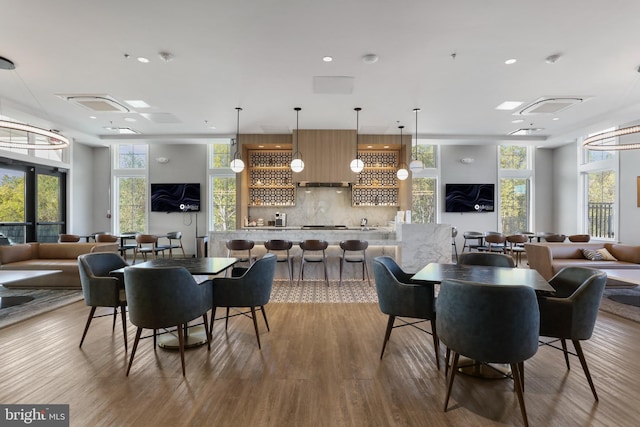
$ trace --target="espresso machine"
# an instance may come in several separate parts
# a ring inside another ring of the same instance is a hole
[[[286,214],[284,213],[276,212],[275,215],[275,226],[278,227],[285,227],[286,225]]]

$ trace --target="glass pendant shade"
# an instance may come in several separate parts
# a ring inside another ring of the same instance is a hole
[[[424,168],[422,161],[418,160],[412,160],[409,167],[412,172],[415,172],[423,170]]]
[[[239,120],[240,112],[242,108],[236,106],[237,114],[237,124],[235,146],[236,144],[236,150],[230,165],[231,170],[235,173],[239,173],[243,171],[245,166],[243,161],[239,152],[240,148],[239,141]]]
[[[239,173],[243,171],[245,166],[244,162],[239,158],[234,158],[231,163],[230,166],[231,170],[235,173]]]
[[[407,179],[409,175],[409,171],[405,168],[403,167],[397,171],[397,178],[400,180],[405,180]]]
[[[304,168],[304,163],[302,159],[300,158],[295,158],[291,161],[290,166],[292,170],[292,171],[297,173],[302,171]]]
[[[358,158],[356,158],[350,162],[350,168],[353,172],[358,173],[360,173],[364,168],[364,164],[362,160]]]

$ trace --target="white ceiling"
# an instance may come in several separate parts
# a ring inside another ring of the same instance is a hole
[[[242,107],[240,133],[285,133],[296,127],[295,107],[303,107],[299,117],[300,129],[355,129],[355,107],[360,107],[360,133],[398,134],[397,125],[405,125],[405,133],[415,134],[414,108],[420,107],[418,129],[420,137],[443,143],[494,143],[509,139],[505,135],[523,126],[543,129],[522,139],[538,146],[557,146],[574,140],[579,134],[640,120],[640,55],[638,51],[640,4],[639,0],[535,0],[455,0],[447,2],[428,0],[212,0],[203,1],[131,0],[90,1],[70,0],[1,0],[0,55],[16,63],[15,71],[0,70],[0,114],[57,130],[82,142],[107,145],[117,139],[107,127],[131,127],[141,132],[144,141],[183,143],[236,134],[236,107]],[[522,124],[514,124],[514,111],[499,111],[494,108],[504,101],[523,101],[523,107],[541,97],[583,97],[587,100],[555,115],[528,116]],[[126,100],[144,100],[152,107],[127,113],[95,113],[60,98],[59,94],[107,95],[122,103]],[[314,94],[314,77],[350,77],[354,88],[351,94]],[[162,117],[179,123],[155,123],[140,113],[163,113]],[[362,56],[373,53],[380,59],[374,64],[363,63]],[[562,55],[554,65],[544,62],[552,54]],[[171,52],[173,60],[165,62],[158,53]],[[333,55],[333,63],[322,62],[324,55]],[[136,61],[137,56],[149,58],[147,65]],[[504,65],[508,58],[518,58],[514,65]]]

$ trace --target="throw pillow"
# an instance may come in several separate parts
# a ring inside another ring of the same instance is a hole
[[[605,248],[603,248],[596,251],[601,254],[602,254],[603,258],[603,260],[610,261],[617,261],[617,259]]]
[[[596,250],[586,249],[582,249],[583,255],[586,259],[594,261],[600,261],[604,260],[604,255]]]

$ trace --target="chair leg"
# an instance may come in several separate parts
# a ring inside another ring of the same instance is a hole
[[[339,280],[339,286],[343,285],[342,284],[343,272],[344,268],[345,256],[345,254],[343,250],[343,255],[341,258],[340,263],[340,267],[339,271],[340,275]]]
[[[298,277],[297,285],[299,286],[300,284],[300,280],[302,279],[303,281],[304,277],[303,278],[304,265],[305,261],[304,260],[304,252],[301,258],[300,269]]]
[[[182,372],[183,376],[185,376],[185,370],[184,349],[184,340],[185,342],[184,333],[184,329],[186,326],[186,324],[178,324],[177,327],[178,336],[179,344],[179,348],[181,360]]]
[[[214,321],[215,319],[216,308],[215,305],[212,309],[212,311],[210,323],[209,329],[211,337],[212,339],[212,334]]]
[[[270,329],[269,324],[267,318],[266,312],[263,305],[260,308],[262,312],[265,323],[267,327],[267,329],[270,333]]]
[[[288,255],[287,262],[288,271],[289,275],[290,285],[293,286],[293,271],[292,260]]]
[[[250,307],[251,313],[257,340],[259,349],[261,349],[261,345],[260,341],[258,328],[255,310],[255,307]]]
[[[117,307],[114,307],[113,313],[112,330],[112,334],[115,330],[115,327],[117,315]]]
[[[205,329],[205,333],[207,338],[208,351],[210,351],[211,347],[210,348],[211,340],[211,335],[209,327],[208,317],[206,311],[203,315],[203,324]]]
[[[225,331],[229,330],[228,329],[228,323],[229,317],[230,307],[226,307],[225,327]]]
[[[327,263],[327,259],[323,252],[323,260],[322,262],[324,267],[325,281],[327,286],[329,286],[328,275]]]
[[[512,363],[510,364],[513,375],[516,391],[525,427],[528,427],[528,421],[523,393],[523,386],[521,382],[520,363]]]
[[[430,322],[431,325],[433,342],[437,368],[439,371],[440,367],[439,348],[439,339],[437,334],[436,325],[435,319],[431,319]]]
[[[127,335],[126,312],[126,305],[122,304],[120,307],[122,324],[123,330],[124,346],[125,344],[125,351],[127,351],[127,346],[128,342]]]
[[[137,330],[134,343],[131,354],[130,359],[126,373],[126,376],[128,376],[131,368],[132,364],[139,342],[142,330],[142,328],[138,326]],[[155,341],[155,329],[154,331],[154,341]],[[155,342],[154,342],[154,346],[155,346]]]
[[[450,356],[451,352],[450,348],[447,347],[445,355],[445,378],[447,375],[450,362]]]
[[[448,381],[446,395],[444,405],[444,412],[447,412],[448,403],[450,396],[453,384],[458,367],[459,355],[458,353],[454,352],[454,356],[453,361],[451,372],[449,376]]]
[[[96,306],[92,306],[85,327],[79,346],[80,347],[81,347],[85,338],[92,320],[96,310]]]
[[[589,384],[595,400],[599,402],[599,399],[596,392],[595,387],[590,374],[585,357],[580,344],[579,340],[572,340],[573,343],[582,366],[584,372]]]
[[[368,285],[371,286],[370,276],[369,275],[369,271],[367,263],[366,257],[363,257],[363,282],[364,280],[364,273],[366,273],[366,277],[368,282]]]
[[[390,337],[395,319],[395,316],[391,315],[389,315],[387,326],[385,333],[380,359],[382,359],[386,346],[387,343]]]
[[[570,370],[570,365],[568,352],[567,348],[566,339],[561,339],[561,343],[564,356],[567,369]]]

